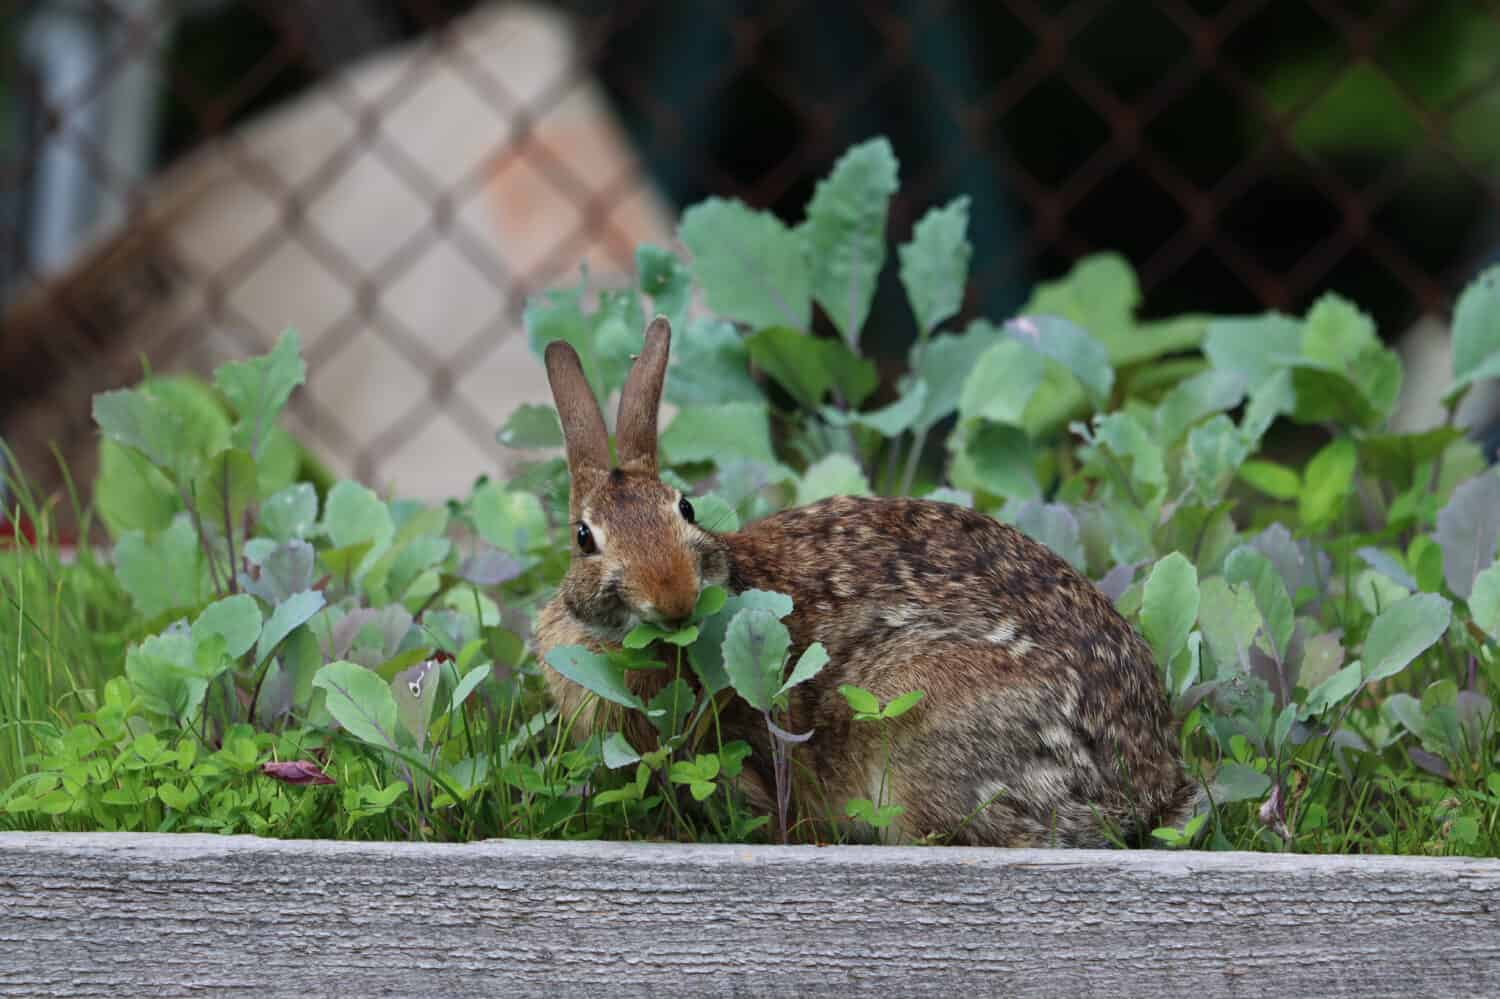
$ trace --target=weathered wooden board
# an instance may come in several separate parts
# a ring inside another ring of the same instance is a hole
[[[1500,995],[1500,862],[1409,858],[1318,858],[1241,854],[981,850],[950,848],[793,848],[494,841],[463,846],[283,841],[208,836],[0,834],[0,994],[34,996],[369,996],[374,995],[755,996],[1172,996],[1486,997]]]

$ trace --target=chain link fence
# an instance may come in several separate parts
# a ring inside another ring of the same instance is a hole
[[[1316,0],[1003,0],[994,3],[832,2],[445,3],[438,0],[61,0],[25,5],[1,27],[0,281],[6,309],[0,344],[0,430],[29,476],[50,483],[54,442],[80,479],[92,471],[88,396],[153,371],[196,370],[267,348],[284,327],[300,332],[310,384],[293,402],[292,426],[335,470],[416,496],[449,496],[510,457],[495,441],[495,429],[516,404],[548,397],[520,321],[527,296],[586,273],[591,288],[629,281],[637,242],[671,245],[676,213],[699,198],[720,194],[798,218],[816,182],[850,143],[885,133],[903,163],[889,234],[900,241],[928,206],[969,194],[975,254],[967,314],[1003,314],[1087,252],[1120,252],[1138,271],[1146,314],[1299,310],[1330,287],[1366,306],[1392,342],[1445,318],[1456,290],[1497,253],[1500,143],[1500,16],[1490,4]],[[899,356],[910,325],[897,287],[881,288],[868,337],[877,353]]]

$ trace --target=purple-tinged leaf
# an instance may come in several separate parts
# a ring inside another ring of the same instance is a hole
[[[258,565],[253,563],[238,576],[243,589],[275,608],[295,594],[313,589],[315,562],[315,552],[312,545],[302,539],[293,539],[279,545]]]
[[[1452,771],[1441,757],[1420,748],[1412,748],[1408,750],[1408,754],[1414,764],[1421,769],[1444,779],[1452,779]]]
[[[1409,593],[1414,592],[1420,588],[1417,583],[1393,556],[1370,545],[1357,550],[1357,554],[1373,569],[1406,589]]]
[[[766,722],[769,732],[779,741],[790,744],[799,744],[807,742],[814,733],[814,729],[802,734],[794,734],[776,725],[767,715]]]
[[[1068,561],[1075,569],[1084,570],[1086,559],[1078,522],[1067,506],[1058,503],[1046,504],[1037,499],[1020,503],[1009,519],[1017,529]]]
[[[461,564],[458,570],[458,575],[469,583],[482,586],[492,586],[502,584],[520,576],[523,570],[522,564],[514,557],[497,549],[491,548],[468,557]]]
[[[336,782],[314,761],[265,762],[261,766],[261,773],[284,783],[295,785],[331,785]]]
[[[1500,539],[1500,475],[1492,468],[1457,487],[1448,503],[1438,514],[1435,538],[1442,549],[1445,581],[1454,594],[1466,600],[1471,594],[1475,578],[1495,561],[1497,543]]]
[[[324,656],[329,659],[347,659],[372,669],[394,656],[412,626],[412,615],[404,608],[396,603],[380,609],[358,608],[350,611],[333,626],[331,633],[331,647],[324,645]]]
[[[1250,546],[1268,558],[1281,576],[1294,606],[1298,606],[1298,593],[1308,589],[1319,595],[1313,598],[1312,607],[1316,608],[1331,571],[1331,563],[1327,554],[1317,549],[1307,540],[1294,540],[1289,530],[1278,522],[1266,528],[1250,542]]]
[[[1134,580],[1135,574],[1144,561],[1136,561],[1117,565],[1111,569],[1096,583],[1096,587],[1113,603],[1117,602]]]

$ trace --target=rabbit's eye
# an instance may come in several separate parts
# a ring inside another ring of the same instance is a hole
[[[686,497],[681,497],[678,506],[679,511],[685,520],[690,523],[695,523],[695,512],[693,506]]]
[[[588,526],[580,521],[577,529],[576,538],[580,550],[585,554],[594,554],[597,549],[596,543]]]

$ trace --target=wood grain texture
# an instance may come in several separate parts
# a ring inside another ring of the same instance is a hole
[[[791,848],[494,841],[459,846],[276,840],[202,835],[0,834],[0,995],[49,996],[699,996],[1172,996],[1483,997],[1500,995],[1500,861],[1148,852],[1022,851],[946,848]]]

